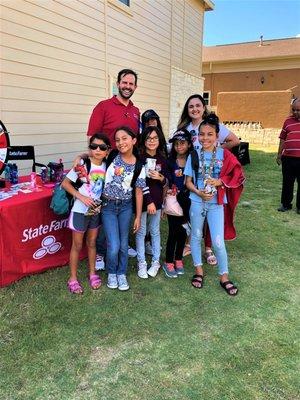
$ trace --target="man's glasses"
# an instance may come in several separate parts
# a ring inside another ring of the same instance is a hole
[[[99,150],[103,151],[107,151],[109,148],[110,147],[105,144],[95,144],[93,143],[89,145],[89,149],[93,150],[97,150],[95,149],[99,148]]]
[[[150,137],[150,136],[146,138],[146,141],[149,142],[155,142],[159,141],[159,139],[156,135],[155,137]]]

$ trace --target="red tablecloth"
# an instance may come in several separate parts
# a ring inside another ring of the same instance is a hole
[[[53,189],[43,187],[42,191],[25,194],[21,193],[10,198],[0,202],[0,287],[5,286],[27,275],[43,271],[50,268],[68,264],[72,233],[67,227],[68,217],[55,215],[50,208],[50,205]],[[81,258],[85,258],[85,250],[81,253]]]

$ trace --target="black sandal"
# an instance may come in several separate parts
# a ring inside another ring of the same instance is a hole
[[[226,291],[228,295],[233,296],[237,295],[238,291],[238,288],[230,281],[221,282],[220,280],[220,284],[222,288]],[[232,290],[237,290],[234,292],[232,292]],[[228,288],[228,285],[232,285],[230,286]]]
[[[196,275],[193,275],[191,282],[193,287],[197,289],[201,289],[203,286],[203,282],[204,278],[203,275],[199,274],[194,274]],[[195,282],[199,283],[199,286],[196,286],[192,283],[197,283]],[[201,279],[196,279],[199,278]]]

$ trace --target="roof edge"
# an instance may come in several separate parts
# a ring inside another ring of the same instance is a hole
[[[214,10],[215,6],[215,4],[210,0],[202,0],[204,4],[204,7],[205,11],[210,11]]]

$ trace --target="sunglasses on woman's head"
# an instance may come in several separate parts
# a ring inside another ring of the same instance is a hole
[[[104,151],[108,150],[109,148],[110,147],[105,144],[97,144],[93,143],[89,145],[89,149],[93,150],[97,150],[95,149],[99,148],[99,150]]]

